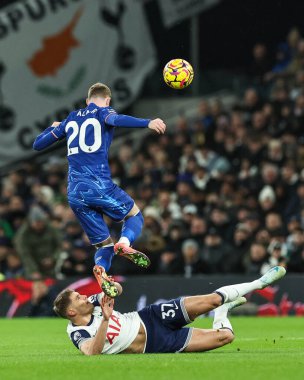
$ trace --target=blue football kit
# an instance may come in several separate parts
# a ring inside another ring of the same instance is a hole
[[[108,228],[103,219],[104,214],[108,216],[115,221],[122,221],[133,207],[135,201],[112,181],[108,159],[108,153],[113,137],[115,127],[147,128],[151,119],[142,119],[124,115],[119,115],[112,107],[99,107],[91,102],[86,108],[74,111],[56,127],[49,127],[37,137],[33,145],[34,150],[42,150],[57,141],[66,138],[67,144],[67,156],[69,165],[67,193],[69,204],[83,228],[92,244],[97,244],[107,239],[110,235]]]

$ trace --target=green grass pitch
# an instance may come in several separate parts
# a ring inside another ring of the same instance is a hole
[[[262,380],[303,379],[304,369],[304,319],[295,317],[269,318],[235,317],[231,319],[237,337],[232,344],[217,350],[204,353],[192,354],[173,354],[117,355],[86,357],[80,354],[68,339],[65,331],[66,327],[66,321],[58,319],[16,319],[10,320],[0,319],[0,380],[87,380],[91,379],[102,380],[174,380],[178,379],[187,380],[197,379],[228,380]],[[212,323],[210,318],[196,320],[195,327],[210,328]]]

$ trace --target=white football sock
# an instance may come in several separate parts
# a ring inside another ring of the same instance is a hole
[[[232,331],[230,332],[233,332],[233,328],[228,318],[227,317],[220,320],[215,321],[214,319],[213,325],[213,329],[223,329],[227,328],[228,329]]]
[[[119,239],[118,243],[122,243],[128,245],[126,246],[130,246],[130,242],[128,238],[123,236]]]
[[[242,296],[246,295],[246,294],[258,289],[261,289],[262,287],[261,281],[257,280],[254,280],[254,281],[247,283],[236,284],[222,287],[216,290],[216,292],[221,294],[222,295],[224,299],[224,303],[233,301]]]
[[[227,319],[228,308],[226,305],[222,305],[214,310],[214,314],[213,329],[218,329],[227,328],[231,330],[233,333],[233,329],[231,324],[228,318]]]

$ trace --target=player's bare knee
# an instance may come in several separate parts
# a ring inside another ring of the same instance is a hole
[[[231,343],[234,339],[234,335],[232,331],[229,329],[222,329],[222,334],[223,344],[227,344]]]
[[[222,298],[219,294],[215,293],[214,293],[209,296],[211,297],[210,299],[211,305],[212,303],[213,309],[214,309],[222,305]]]
[[[224,329],[219,329],[217,330],[218,338],[218,342],[223,346],[230,343],[234,340],[234,336],[233,332],[229,329],[223,328]]]

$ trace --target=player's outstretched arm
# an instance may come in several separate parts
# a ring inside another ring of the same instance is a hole
[[[106,124],[110,125],[114,127],[133,128],[148,128],[156,131],[157,133],[162,134],[165,132],[166,126],[164,122],[160,119],[158,118],[153,120],[147,119],[143,119],[130,116],[121,114],[121,115],[117,114],[113,112],[108,115],[105,119]]]
[[[110,113],[105,117],[105,123],[110,126],[124,128],[147,128],[149,124],[150,120],[151,119],[146,119],[138,118],[122,114],[118,114],[114,111]]]
[[[100,325],[94,338],[89,339],[82,343],[80,350],[86,355],[94,355],[101,354],[105,344],[107,331],[110,318],[113,312],[114,303],[114,299],[113,299],[105,295],[101,299],[100,303],[102,311],[103,319]]]
[[[151,120],[149,123],[148,128],[151,129],[155,131],[159,134],[164,134],[164,133],[166,129],[166,125],[162,119],[156,118],[158,119]]]
[[[37,136],[33,144],[33,149],[39,151],[44,149],[48,147],[63,137],[61,132],[60,129],[55,131],[54,130],[55,128],[60,126],[61,122],[54,121],[52,125],[44,130],[41,134]]]

